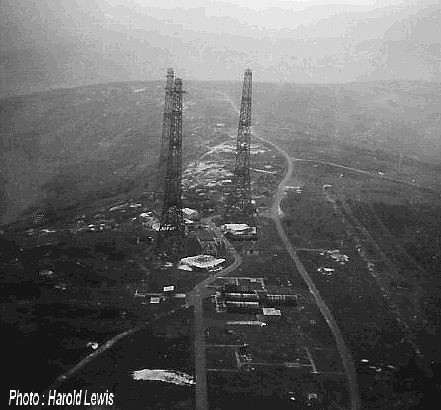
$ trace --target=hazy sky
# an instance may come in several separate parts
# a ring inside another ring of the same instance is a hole
[[[57,87],[103,82],[161,79],[167,66],[173,66],[184,79],[215,80],[236,80],[246,67],[253,67],[257,80],[280,82],[338,82],[400,79],[440,81],[441,77],[441,1],[435,0],[194,0],[0,0],[0,25],[2,29],[0,40],[0,95]]]
[[[256,10],[260,10],[273,7],[288,8],[297,8],[302,3],[306,5],[346,4],[355,5],[372,5],[377,3],[381,4],[381,0],[302,0],[293,0],[295,1],[284,0],[224,0],[223,3],[228,3]],[[156,0],[134,0],[138,3],[153,6],[172,7],[170,6],[179,7],[197,7],[205,3],[206,4],[211,2],[208,0],[162,0],[164,1]],[[123,0],[108,0],[110,1],[123,3]],[[396,0],[395,3],[403,2],[407,0]],[[387,1],[383,1],[383,3],[391,3]]]
[[[261,11],[273,8],[287,9],[292,10],[301,10],[308,7],[342,5],[366,7],[367,6],[373,8],[403,3],[415,2],[415,0],[254,0],[164,0],[105,0],[107,3],[115,5],[126,5],[131,2],[137,3],[142,6],[162,8],[181,8],[185,9],[202,7],[212,11],[216,10],[224,12],[225,8],[219,7],[221,3],[225,5],[232,5],[256,11]]]
[[[148,14],[157,18],[165,18],[172,22],[176,22],[185,26],[190,21],[193,31],[211,31],[218,26],[214,20],[204,22],[210,27],[206,28],[202,17],[208,19],[212,18],[236,20],[248,26],[263,29],[267,28],[273,30],[292,29],[299,26],[308,26],[334,15],[356,12],[356,13],[369,12],[394,6],[400,7],[418,2],[420,0],[255,0],[124,0],[103,0],[103,2],[116,8],[113,18],[119,19],[121,12],[120,7],[137,7],[139,12],[149,10]],[[193,15],[189,21],[182,11],[203,10],[203,14],[193,20]],[[227,35],[232,27],[228,24],[220,27],[217,31],[224,30]],[[337,21],[335,25],[337,31],[342,27]],[[330,35],[325,31],[322,37]],[[426,2],[431,0],[421,0]]]

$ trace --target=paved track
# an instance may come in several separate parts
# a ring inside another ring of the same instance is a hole
[[[275,223],[277,231],[284,245],[286,250],[295,264],[298,271],[306,283],[310,291],[313,295],[322,314],[331,330],[336,342],[337,349],[341,357],[343,365],[348,382],[348,388],[350,395],[351,409],[356,410],[360,409],[360,400],[359,396],[356,370],[351,355],[338,325],[331,312],[297,254],[283,228],[280,218],[280,204],[285,194],[285,189],[291,178],[293,171],[293,163],[288,154],[275,144],[253,133],[253,135],[270,145],[283,155],[286,160],[288,167],[284,178],[279,184],[277,191],[275,200],[271,208],[271,216]]]
[[[350,406],[351,410],[358,410],[361,408],[355,367],[350,353],[339,327],[331,312],[297,254],[284,230],[283,226],[280,219],[281,209],[280,204],[285,194],[285,189],[291,179],[293,172],[293,160],[284,150],[274,143],[265,139],[253,130],[253,136],[273,147],[276,150],[285,158],[287,164],[287,168],[285,176],[278,186],[276,196],[271,208],[270,214],[275,223],[277,231],[287,251],[316,301],[317,305],[326,321],[335,339],[336,343],[337,349],[341,357],[348,384],[348,389],[350,396]],[[240,112],[238,108],[235,104],[229,97],[224,95],[236,112]]]
[[[218,278],[224,276],[232,272],[240,266],[242,262],[241,257],[230,244],[230,250],[234,257],[234,262],[226,268],[207,278],[203,281],[197,284],[186,296],[187,304],[194,307],[194,347],[195,365],[196,387],[196,410],[208,410],[206,368],[206,355],[205,338],[203,316],[203,299],[212,293],[212,289],[206,288]],[[222,235],[218,228],[210,221],[208,223],[218,236]]]

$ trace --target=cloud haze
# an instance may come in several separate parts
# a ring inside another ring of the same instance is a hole
[[[58,87],[113,81],[162,79],[166,66],[174,66],[185,79],[212,80],[237,80],[246,66],[254,67],[256,81],[293,82],[338,82],[392,79],[425,80],[440,81],[441,51],[441,5],[436,0],[410,1],[361,1],[351,0],[331,1],[258,1],[232,0],[228,1],[124,0],[3,0],[0,6],[0,22],[2,29],[0,44],[1,96]]]

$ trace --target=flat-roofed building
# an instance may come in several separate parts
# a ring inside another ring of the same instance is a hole
[[[281,311],[278,309],[272,308],[268,308],[264,307],[263,309],[262,307],[263,315],[268,316],[281,316]]]
[[[163,288],[163,292],[166,293],[173,293],[175,290],[175,286],[173,285],[169,285],[171,286],[164,286]]]
[[[226,304],[227,312],[248,313],[254,313],[261,312],[262,308],[260,307],[259,302],[246,302],[230,301],[226,301],[225,304]]]
[[[261,302],[267,307],[284,306],[297,306],[297,295],[287,294],[272,294],[261,292],[259,292]]]
[[[254,301],[258,302],[259,300],[259,296],[255,293],[242,293],[236,292],[238,293],[234,293],[230,292],[232,293],[224,293],[223,296],[225,300],[232,301]]]

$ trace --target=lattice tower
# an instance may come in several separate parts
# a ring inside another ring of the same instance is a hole
[[[251,132],[252,71],[248,69],[244,73],[244,78],[237,139],[236,154],[236,160],[233,179],[232,190],[227,210],[227,217],[236,219],[236,222],[246,219],[252,216],[253,212],[251,201],[250,168],[250,154]]]
[[[185,232],[184,220],[182,210],[182,149],[182,80],[177,77],[174,83],[171,127],[168,148],[167,167],[164,182],[164,199],[163,208],[157,242],[160,251],[164,251],[169,254],[176,254],[180,251]]]

